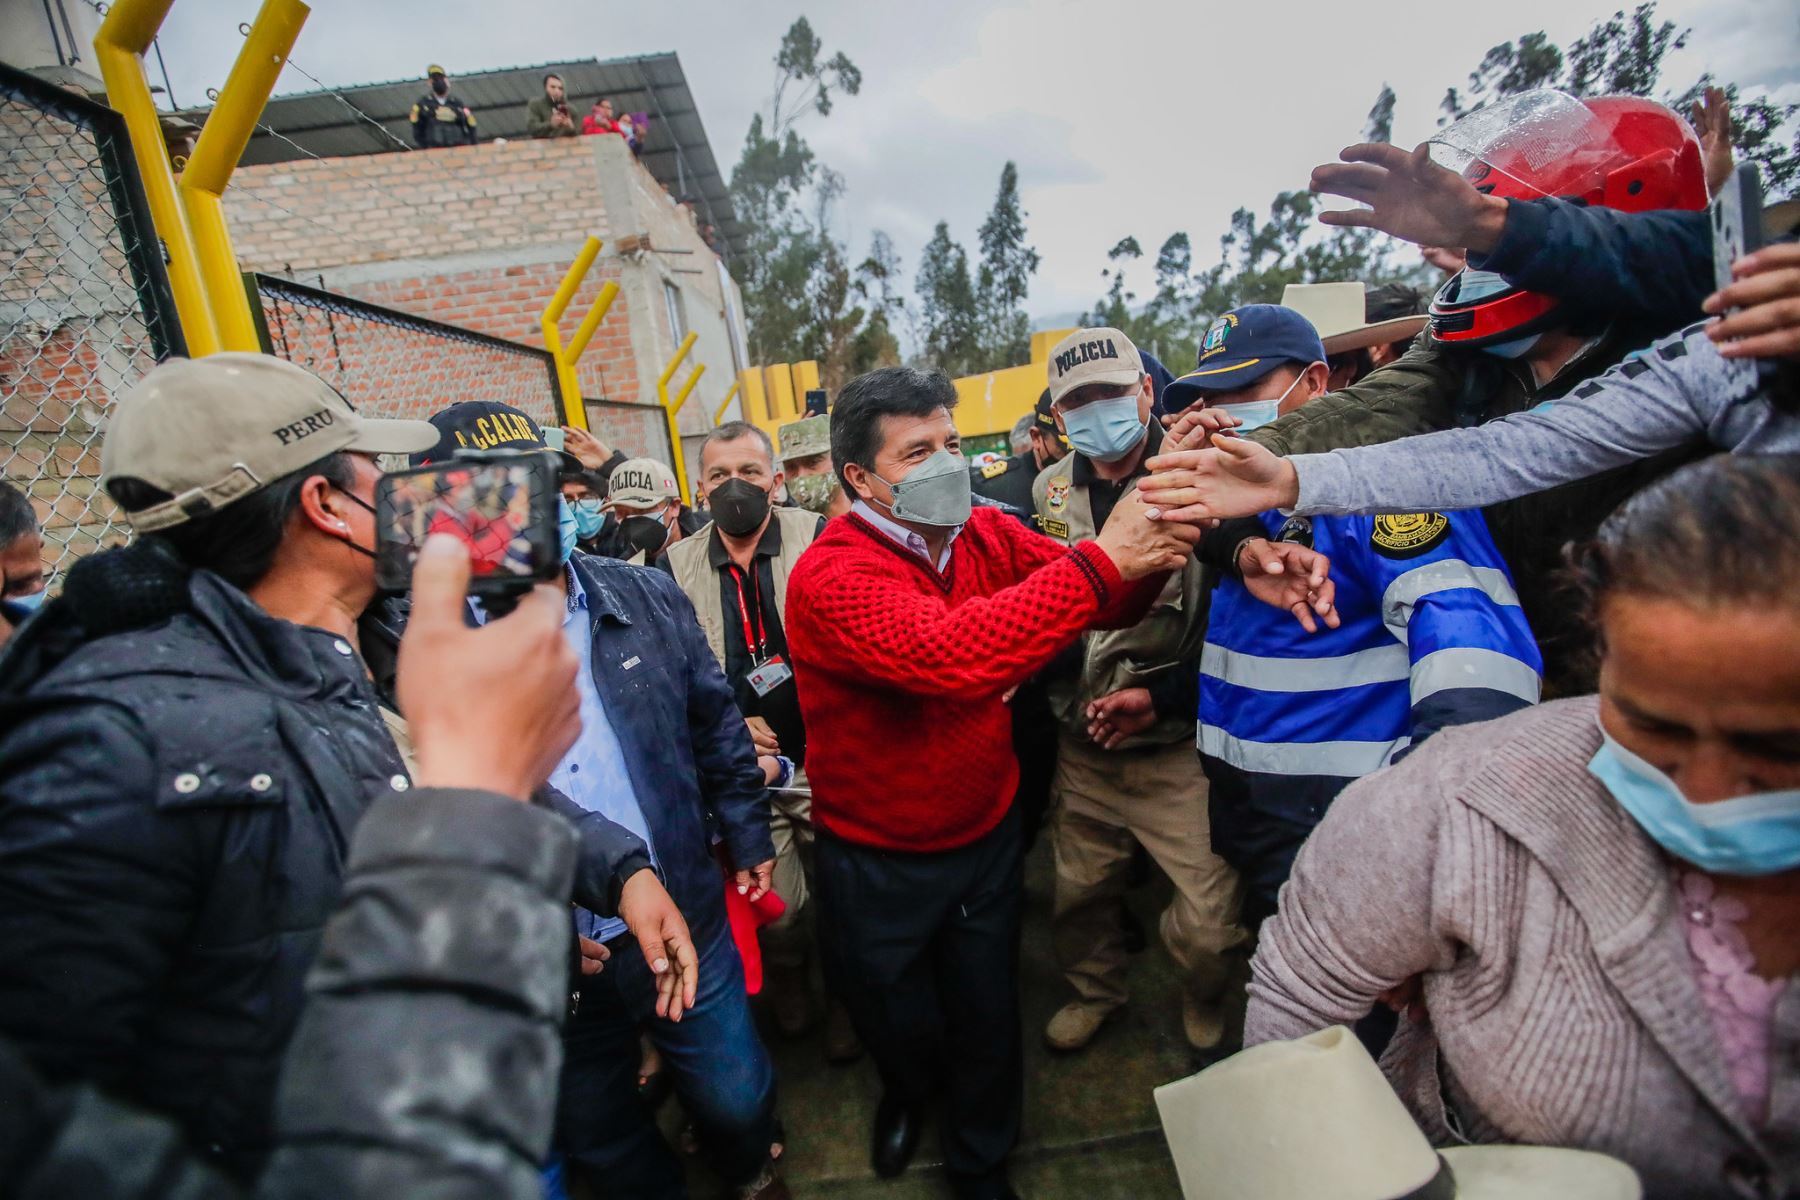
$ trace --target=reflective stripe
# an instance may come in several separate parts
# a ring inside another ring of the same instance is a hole
[[[1217,758],[1241,770],[1263,774],[1328,776],[1346,778],[1360,778],[1385,766],[1393,754],[1410,744],[1410,736],[1388,741],[1345,741],[1266,743],[1236,738],[1218,726],[1197,722],[1197,742],[1200,752]]]
[[[1201,673],[1236,686],[1271,692],[1321,692],[1370,684],[1401,681],[1409,678],[1409,655],[1404,645],[1388,644],[1341,656],[1318,658],[1270,658],[1233,651],[1209,642],[1203,646]]]
[[[1530,704],[1538,703],[1540,691],[1540,675],[1528,664],[1503,652],[1471,647],[1452,647],[1429,654],[1413,666],[1411,674],[1411,701],[1415,705],[1436,692],[1459,688],[1478,688],[1500,692],[1523,699]]]
[[[1383,592],[1381,609],[1383,622],[1399,642],[1406,643],[1412,607],[1423,597],[1437,592],[1466,588],[1476,589],[1486,594],[1494,604],[1519,607],[1518,597],[1504,570],[1488,567],[1477,567],[1459,559],[1445,559],[1428,563],[1396,577]]]

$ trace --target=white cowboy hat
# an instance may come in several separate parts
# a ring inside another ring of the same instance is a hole
[[[1516,1146],[1459,1147],[1435,1153],[1364,1047],[1349,1030],[1339,1025],[1294,1041],[1265,1043],[1245,1050],[1186,1079],[1156,1088],[1155,1098],[1186,1200],[1320,1200],[1551,1200],[1641,1200],[1641,1186],[1632,1168],[1609,1156],[1580,1150]]]
[[[1335,282],[1308,284],[1289,284],[1284,288],[1281,305],[1303,313],[1317,330],[1329,356],[1371,346],[1407,340],[1421,333],[1430,319],[1424,314],[1398,317],[1374,323],[1366,323],[1366,290],[1362,282]]]

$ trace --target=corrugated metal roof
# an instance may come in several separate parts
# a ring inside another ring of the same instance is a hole
[[[671,53],[608,60],[587,59],[460,74],[450,65],[453,92],[476,113],[481,138],[525,138],[527,105],[542,92],[542,77],[551,71],[561,76],[578,122],[596,97],[611,97],[615,113],[647,112],[652,120],[639,160],[673,195],[695,197],[702,220],[711,220],[733,253],[743,253],[746,231],[736,216],[677,54]],[[241,162],[251,164],[291,161],[313,155],[325,157],[411,150],[410,108],[428,86],[423,77],[271,97]],[[210,109],[200,107],[181,114],[201,124]]]

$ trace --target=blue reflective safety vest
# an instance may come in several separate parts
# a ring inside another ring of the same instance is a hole
[[[1308,635],[1291,614],[1258,601],[1236,579],[1225,579],[1215,591],[1201,668],[1197,740],[1216,804],[1241,804],[1300,824],[1315,825],[1332,799],[1351,781],[1377,770],[1442,727],[1491,719],[1538,701],[1542,660],[1505,566],[1478,511],[1467,512],[1284,518],[1274,511],[1260,515],[1272,540],[1302,541],[1330,558],[1341,627]]]

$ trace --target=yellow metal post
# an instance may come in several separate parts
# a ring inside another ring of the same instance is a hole
[[[766,366],[765,374],[767,401],[771,420],[777,423],[795,419],[803,407],[796,402],[796,394],[790,364],[779,363]]]
[[[174,0],[116,0],[108,10],[94,41],[96,59],[107,90],[107,103],[124,117],[154,226],[164,245],[171,291],[189,355],[197,358],[220,349],[218,331],[208,302],[193,241],[177,191],[159,121],[145,75],[141,56],[151,45]]]
[[[179,186],[204,286],[223,350],[258,351],[261,343],[227,227],[222,197],[310,10],[301,0],[265,0],[180,178]]]
[[[689,332],[680,344],[676,353],[666,365],[657,382],[657,395],[665,413],[669,433],[673,467],[684,504],[693,502],[685,470],[685,462],[676,414],[704,368],[699,366],[683,387],[678,400],[671,402],[668,391],[668,385],[676,370],[689,353],[697,337],[697,333]]]
[[[730,388],[726,393],[721,403],[715,411],[713,423],[715,427],[722,425],[724,414],[730,405],[733,398],[740,390],[742,382],[741,377],[734,381]]]
[[[705,364],[696,364],[690,375],[675,396],[671,409],[671,414],[678,414],[706,369]]]
[[[593,335],[618,295],[619,288],[616,282],[608,281],[604,285],[595,302],[578,328],[566,351],[572,368],[584,353]]]
[[[539,319],[547,350],[552,356],[563,401],[564,418],[570,425],[585,430],[589,428],[573,358],[565,353],[558,326],[560,321],[603,246],[600,238],[589,236]],[[580,348],[584,349],[593,329],[586,329],[586,337],[577,336]],[[612,297],[603,293],[601,300],[609,308]]]

